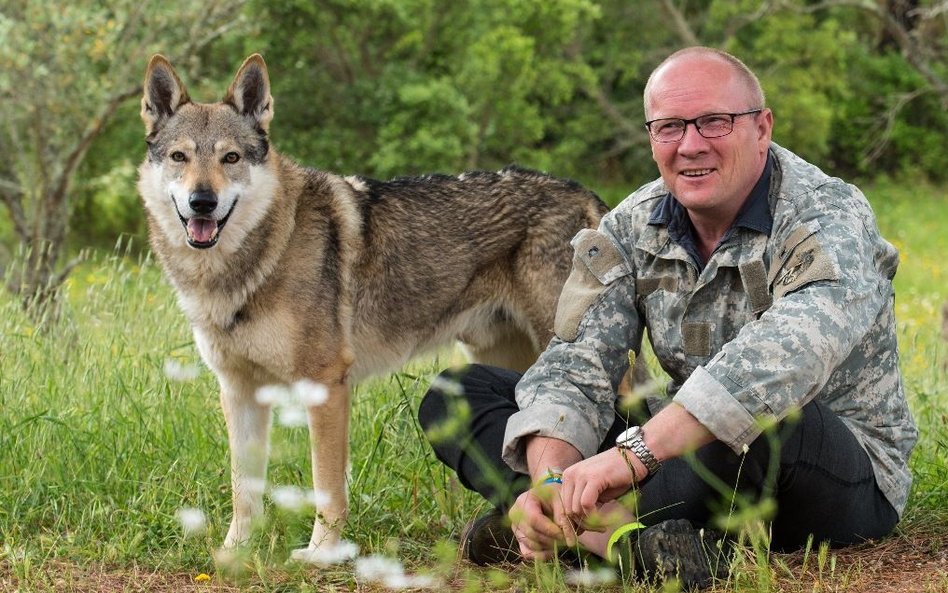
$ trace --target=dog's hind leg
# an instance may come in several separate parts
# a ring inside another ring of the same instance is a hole
[[[221,401],[227,426],[231,456],[231,473],[233,508],[233,516],[231,524],[223,544],[224,548],[232,548],[247,541],[250,537],[254,521],[263,514],[263,493],[265,488],[266,470],[269,451],[269,434],[271,423],[271,412],[269,406],[260,405],[256,399],[256,385],[237,381],[226,381],[222,378]]]
[[[325,403],[308,408],[308,418],[311,441],[313,484],[317,499],[317,513],[311,538],[308,547],[292,551],[291,557],[296,561],[319,563],[327,562],[319,552],[331,551],[338,543],[348,512],[348,493],[347,482],[348,458],[349,390],[345,380],[327,385],[328,397]]]

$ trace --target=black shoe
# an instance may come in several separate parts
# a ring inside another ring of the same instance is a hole
[[[678,580],[683,590],[708,588],[715,578],[726,579],[732,555],[732,544],[718,532],[696,528],[687,520],[668,520],[631,535],[631,540],[637,572],[644,575],[646,579]]]
[[[483,565],[496,564],[504,562],[516,563],[522,560],[519,550],[519,545],[513,534],[509,521],[504,513],[497,508],[468,523],[461,534],[461,556],[474,564]]]

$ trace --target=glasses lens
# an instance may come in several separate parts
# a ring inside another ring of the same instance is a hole
[[[660,142],[676,142],[682,138],[686,125],[684,121],[679,119],[666,119],[653,122],[650,127],[650,131],[654,139]]]
[[[729,134],[733,128],[733,120],[731,116],[727,114],[710,114],[697,119],[696,124],[701,135],[707,138],[711,138],[723,136]]]

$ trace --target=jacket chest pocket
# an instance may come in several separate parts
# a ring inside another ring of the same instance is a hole
[[[762,262],[739,268],[722,268],[712,283],[692,292],[693,287],[683,287],[676,277],[643,278],[636,281],[640,311],[645,317],[651,341],[657,356],[664,361],[676,361],[686,370],[705,363],[726,343],[735,338],[743,326],[758,319],[772,304],[772,298],[767,290],[766,270]]]
[[[679,347],[680,340],[675,337],[681,333],[679,327],[685,304],[679,293],[680,279],[674,275],[639,278],[635,280],[638,310],[645,320],[654,353],[664,367],[670,359],[674,358]]]

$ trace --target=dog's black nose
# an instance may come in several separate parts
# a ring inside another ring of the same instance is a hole
[[[200,189],[191,193],[189,197],[189,205],[192,211],[199,214],[208,214],[212,212],[216,209],[218,202],[216,194],[212,191],[207,189]]]

